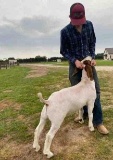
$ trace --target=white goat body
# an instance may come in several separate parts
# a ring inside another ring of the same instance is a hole
[[[90,78],[88,78],[87,73],[85,69],[83,69],[82,73],[82,77],[81,82],[74,86],[62,89],[62,90],[52,93],[48,100],[43,99],[42,95],[40,92],[38,95],[40,99],[40,101],[45,103],[45,104],[41,113],[40,122],[35,131],[34,135],[34,139],[33,148],[37,148],[36,149],[37,152],[40,148],[38,141],[39,141],[39,137],[45,124],[47,117],[51,122],[51,127],[48,133],[47,132],[44,148],[43,153],[47,155],[48,159],[49,158],[53,156],[53,154],[50,150],[51,143],[56,133],[60,127],[64,119],[68,113],[73,112],[74,112],[83,108],[83,106],[87,105],[88,107],[89,124],[88,124],[90,131],[93,131],[94,129],[92,121],[93,119],[93,114],[92,112],[94,107],[94,103],[96,98],[95,84],[94,80],[90,80]],[[80,113],[79,117],[83,120],[82,116]]]
[[[84,106],[88,104],[88,102],[92,100],[95,101],[95,95],[94,97],[95,89],[94,82],[91,82],[90,80],[90,84],[89,86],[89,82],[82,80],[80,83],[72,87],[65,88],[59,91],[52,93],[48,100],[44,100],[40,92],[38,95],[41,101],[42,102],[46,104],[47,104],[47,111],[46,114],[51,121],[50,116],[51,113],[52,117],[57,115],[59,116],[60,112],[63,117],[63,115],[65,116],[70,112],[77,111],[83,107]],[[45,107],[46,109],[46,106],[44,106]]]

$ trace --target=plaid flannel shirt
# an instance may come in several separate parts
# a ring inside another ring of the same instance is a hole
[[[71,25],[71,23],[66,26],[66,27],[61,30],[61,37],[60,52],[62,55],[72,63],[74,64],[76,60],[81,60],[88,56],[91,56],[94,60],[95,56],[95,47],[96,39],[94,31],[93,25],[90,21],[86,21],[86,22],[82,27],[82,31],[81,33],[76,30],[75,26]]]

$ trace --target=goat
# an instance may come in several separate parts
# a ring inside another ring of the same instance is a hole
[[[46,135],[46,138],[44,146],[43,154],[48,156],[47,157],[47,158],[51,158],[54,154],[50,151],[50,147],[53,139],[56,133],[60,127],[64,119],[68,113],[73,112],[79,110],[84,106],[86,105],[88,106],[88,110],[89,124],[88,122],[89,129],[90,131],[94,131],[93,122],[92,124],[93,117],[93,113],[92,113],[94,106],[94,104],[96,97],[95,83],[93,77],[91,62],[90,60],[86,60],[83,62],[85,66],[82,71],[82,76],[81,80],[77,85],[62,89],[59,91],[52,93],[48,99],[49,100],[46,100],[43,98],[41,93],[38,93],[38,96],[41,102],[42,102],[45,104],[41,113],[40,121],[38,126],[36,128],[34,133],[34,137],[33,148],[35,148],[37,152],[38,151],[40,150],[39,139],[39,137],[45,125],[47,117],[51,122],[51,126],[49,131]],[[80,118],[83,122],[82,114],[80,112]]]

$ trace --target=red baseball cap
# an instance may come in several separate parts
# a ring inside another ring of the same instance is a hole
[[[86,22],[85,14],[85,10],[84,6],[80,3],[74,3],[70,8],[70,16],[69,16],[71,20],[71,24],[74,25],[79,25],[87,23]]]

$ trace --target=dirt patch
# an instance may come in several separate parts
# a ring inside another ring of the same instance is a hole
[[[11,93],[13,91],[11,90],[6,90],[2,92],[6,93]]]
[[[26,78],[30,78],[39,77],[43,76],[47,74],[49,70],[49,68],[45,66],[41,67],[43,66],[37,66],[30,64],[26,64],[28,65],[20,65],[26,67],[31,68],[31,69],[26,77]]]
[[[51,145],[51,150],[54,152],[55,156],[62,154],[63,154],[63,158],[66,159],[68,155],[71,155],[71,153],[78,152],[79,152],[81,145],[82,142],[82,145],[89,144],[90,140],[91,140],[91,136],[89,135],[93,134],[89,131],[87,126],[74,123],[75,122],[71,122],[71,123],[64,125],[61,128],[57,133],[53,140],[52,147]],[[41,149],[39,152],[35,152],[35,151],[32,147],[33,141],[26,144],[18,144],[17,142],[13,141],[11,141],[7,142],[5,138],[5,140],[2,140],[2,142],[0,145],[1,150],[0,152],[1,160],[40,160],[47,160],[46,156],[43,155],[43,149],[45,138],[45,136],[48,131],[49,130],[44,130],[42,134],[41,133],[40,142]]]
[[[53,64],[22,64],[19,66],[27,67],[31,67],[29,68],[34,67],[40,67],[53,68],[68,68],[68,66],[52,65]],[[106,71],[113,71],[113,66],[95,66],[95,68],[99,71],[103,70]]]
[[[113,66],[96,66],[96,70],[99,71],[113,71]]]
[[[31,70],[27,76],[25,77],[27,78],[40,77],[46,75],[50,69],[51,68],[68,68],[68,66],[61,66],[49,64],[43,64],[45,65],[41,64],[22,64],[19,66],[31,68]],[[99,71],[103,71],[101,70],[108,71],[113,71],[113,67],[111,66],[96,66],[96,70]]]
[[[5,100],[0,101],[0,111],[2,111],[7,108],[12,107],[17,110],[19,110],[21,108],[21,104],[19,104],[10,100],[3,99]]]

